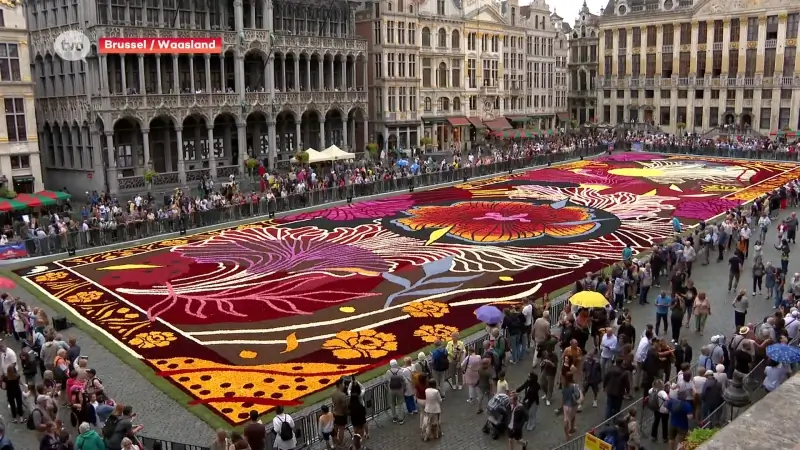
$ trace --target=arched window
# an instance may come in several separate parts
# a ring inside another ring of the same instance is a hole
[[[453,100],[453,108],[452,106],[453,111],[459,111],[461,110],[460,99],[459,97],[454,97]]]
[[[437,79],[438,83],[438,87],[443,88],[447,87],[448,72],[446,63],[443,62],[438,65],[438,74]]]
[[[447,46],[447,34],[445,29],[444,28],[440,28],[438,32],[438,47],[441,48],[446,48]]]
[[[585,26],[582,26],[581,29],[581,37],[586,37],[586,30]]]
[[[397,8],[398,12],[403,12],[405,8],[404,7],[404,1],[402,0],[398,0],[398,6]]]
[[[390,2],[388,3],[387,4],[387,8],[390,13],[392,10],[392,3]]]
[[[449,111],[449,99],[446,97],[439,97],[437,107],[439,111]]]
[[[454,49],[459,49],[460,47],[460,34],[458,30],[453,30],[452,35],[451,43],[451,47]]]
[[[425,47],[431,47],[431,33],[429,28],[426,27],[422,29],[422,46]]]
[[[432,109],[432,101],[430,97],[425,97],[424,102],[424,110],[427,111],[431,111]]]

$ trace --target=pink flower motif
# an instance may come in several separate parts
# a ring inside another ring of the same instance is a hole
[[[528,223],[531,221],[527,218],[526,220],[527,214],[518,214],[506,216],[500,213],[494,212],[490,212],[481,217],[478,217],[474,220],[491,220],[503,222],[508,221],[514,221],[524,223]]]
[[[724,213],[730,209],[737,207],[743,202],[736,200],[717,198],[709,198],[711,199],[693,200],[689,200],[683,199],[677,204],[674,215],[682,219],[707,220],[717,215]]]
[[[345,221],[369,219],[375,219],[393,215],[401,211],[409,209],[415,203],[411,195],[402,195],[395,197],[387,198],[375,201],[365,201],[353,203],[352,205],[335,207],[317,211],[296,214],[283,218],[280,222],[289,222],[301,220],[323,219],[333,221]]]

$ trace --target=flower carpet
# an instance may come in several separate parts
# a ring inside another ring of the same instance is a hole
[[[190,396],[193,404],[204,405],[232,424],[246,422],[250,409],[265,413],[277,406],[303,406],[305,397],[328,387],[343,375],[363,373],[479,323],[473,313],[480,305],[513,303],[561,288],[618,260],[626,243],[639,252],[673,235],[672,216],[691,226],[800,177],[796,165],[772,162],[626,153],[464,183],[453,187],[404,194],[215,231],[57,261],[18,270],[18,274],[108,337],[107,345],[119,345]]]

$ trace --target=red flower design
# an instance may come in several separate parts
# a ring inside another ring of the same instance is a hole
[[[408,212],[409,217],[397,219],[395,223],[415,231],[427,229],[448,229],[447,234],[457,238],[473,242],[490,243],[501,243],[524,239],[536,238],[545,235],[556,237],[570,237],[588,233],[596,227],[593,216],[586,208],[578,206],[560,206],[507,201],[470,201],[441,206],[426,206],[414,208]]]
[[[205,264],[195,262],[190,259],[183,258],[180,254],[167,251],[137,262],[146,266],[150,265],[156,267],[128,268],[117,271],[108,271],[99,281],[100,285],[113,289],[121,287],[150,287],[165,284],[197,270]],[[104,270],[107,266],[102,266],[99,270]],[[209,263],[209,267],[215,267]]]

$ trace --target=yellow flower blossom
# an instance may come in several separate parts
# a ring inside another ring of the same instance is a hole
[[[451,338],[452,334],[459,331],[458,328],[441,324],[437,324],[435,325],[423,325],[414,332],[414,337],[420,337],[424,342],[433,343],[438,339],[439,340],[445,341]]]
[[[395,335],[388,333],[377,332],[374,330],[363,330],[361,331],[342,331],[336,334],[334,338],[328,340],[323,344],[322,348],[332,350],[334,356],[341,359],[348,359],[369,358],[376,359],[386,356],[389,352],[397,351],[398,346]]]
[[[84,292],[79,292],[75,294],[66,297],[65,300],[69,303],[77,304],[86,303],[90,303],[98,300],[102,297],[102,293],[98,291],[86,291]]]
[[[68,276],[66,272],[61,271],[59,272],[52,272],[37,276],[35,279],[36,282],[49,282],[62,280]]]
[[[177,339],[173,332],[168,332],[150,331],[152,332],[139,333],[129,341],[129,344],[134,347],[142,349],[147,349],[165,347]]]
[[[415,318],[440,318],[449,312],[449,306],[446,304],[428,300],[420,302],[413,302],[406,305],[402,308],[403,312]]]

